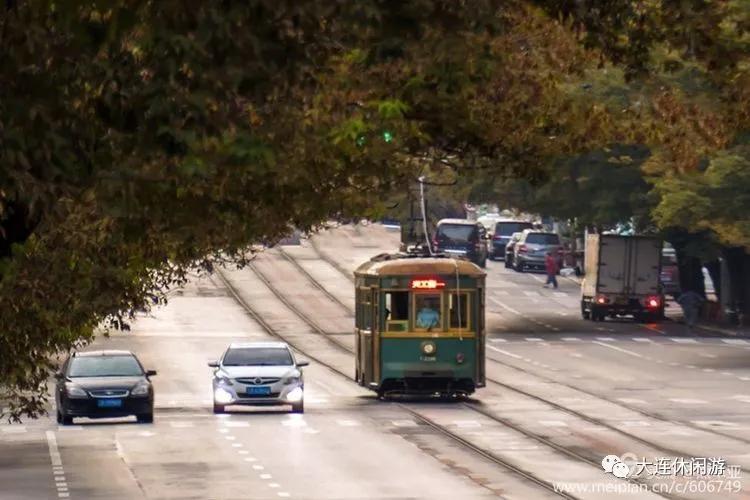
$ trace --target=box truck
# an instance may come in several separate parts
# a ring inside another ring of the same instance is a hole
[[[606,317],[633,316],[637,321],[654,322],[664,318],[664,297],[660,280],[662,247],[663,243],[661,238],[649,236],[628,236],[604,234],[591,234],[587,236],[585,250],[585,276],[581,289],[581,312],[584,319],[602,322]]]

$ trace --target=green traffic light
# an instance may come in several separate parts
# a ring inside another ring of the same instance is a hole
[[[386,143],[388,143],[392,142],[393,138],[393,136],[391,132],[389,131],[384,131],[383,134],[383,138]]]
[[[357,146],[361,147],[365,145],[366,141],[366,139],[364,135],[361,135],[357,137],[356,142]]]

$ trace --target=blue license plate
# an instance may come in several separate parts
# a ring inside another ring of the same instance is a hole
[[[249,387],[245,390],[248,395],[266,395],[270,394],[270,388],[268,387]]]
[[[122,399],[98,399],[97,402],[97,406],[101,408],[118,408],[122,407]]]

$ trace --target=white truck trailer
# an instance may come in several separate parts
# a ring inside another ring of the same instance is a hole
[[[663,242],[661,238],[649,236],[627,236],[604,234],[591,234],[587,236],[585,251],[585,276],[581,289],[581,312],[584,319],[602,322],[606,317],[633,316],[637,321],[654,322],[661,320],[664,315],[664,297],[660,281],[661,257]]]

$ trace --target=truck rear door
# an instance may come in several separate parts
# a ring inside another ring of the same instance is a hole
[[[662,245],[660,240],[648,238],[637,238],[632,241],[633,248],[631,266],[631,284],[633,288],[633,293],[638,296],[659,295],[660,266]]]
[[[597,292],[605,294],[622,294],[626,293],[627,281],[626,271],[627,261],[627,242],[624,238],[618,237],[609,237],[605,235],[600,236],[598,281]]]

